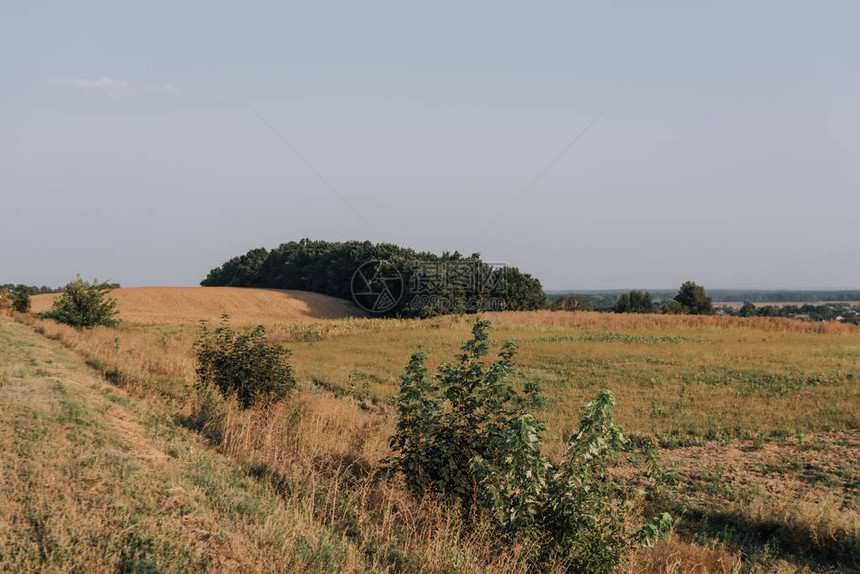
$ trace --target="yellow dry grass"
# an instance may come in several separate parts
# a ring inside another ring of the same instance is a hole
[[[338,569],[345,571],[372,570],[361,550],[337,533],[315,522],[299,505],[283,499],[243,472],[236,464],[208,449],[196,435],[176,426],[158,403],[132,400],[123,390],[112,387],[86,367],[80,357],[0,316],[0,572],[291,572],[324,570],[332,552],[336,553]]]
[[[510,338],[519,344],[518,365],[523,376],[541,381],[549,404],[536,415],[547,424],[545,453],[557,458],[576,423],[578,409],[604,387],[614,391],[619,403],[616,420],[634,433],[659,435],[667,442],[661,458],[680,478],[653,507],[642,508],[643,515],[668,509],[680,519],[678,532],[665,543],[633,553],[630,572],[807,572],[820,561],[846,565],[857,550],[860,518],[845,509],[856,508],[860,467],[856,437],[860,412],[860,327],[831,323],[806,323],[784,319],[621,315],[597,313],[527,312],[490,314],[494,344]],[[16,317],[82,354],[119,384],[146,400],[165,401],[179,419],[208,421],[202,431],[223,454],[264,479],[277,481],[279,492],[291,498],[315,524],[336,530],[348,523],[361,549],[386,567],[402,559],[442,570],[521,572],[526,568],[515,548],[503,554],[490,554],[484,532],[468,532],[436,507],[409,498],[396,483],[381,479],[373,472],[390,452],[387,443],[395,422],[390,402],[409,356],[422,344],[431,368],[454,355],[475,317],[449,316],[426,320],[341,319],[262,321],[257,313],[244,313],[255,290],[231,290],[243,301],[236,302],[235,323],[268,323],[271,339],[289,346],[299,386],[297,397],[266,410],[244,410],[195,392],[193,343],[200,312],[182,324],[175,320],[148,323],[128,321],[118,329],[78,330],[34,317]],[[171,317],[163,308],[139,308],[139,316]],[[216,320],[220,309],[204,317]]]
[[[563,327],[586,327],[611,330],[653,330],[707,328],[735,330],[739,329],[771,332],[800,333],[841,334],[860,336],[860,326],[832,321],[824,322],[805,322],[786,318],[764,317],[753,317],[749,318],[726,316],[676,315],[644,314],[621,314],[594,312],[577,312],[535,311],[533,312],[498,312],[485,314],[486,318],[494,322],[544,328]]]
[[[271,325],[282,323],[300,323],[324,319],[336,319],[363,315],[357,308],[345,301],[324,295],[302,291],[224,287],[142,287],[138,288],[123,288],[112,291],[109,295],[117,300],[120,319],[129,324],[148,325],[177,325],[195,323],[201,320],[218,320],[222,314],[229,314],[235,322]],[[45,294],[32,297],[32,312],[39,313],[48,310],[57,294]]]

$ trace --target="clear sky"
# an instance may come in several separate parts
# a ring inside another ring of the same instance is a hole
[[[860,287],[860,8],[857,2],[716,2],[525,3],[489,2],[347,2],[52,2],[4,0],[0,13],[0,282],[61,285],[76,275],[132,285],[196,285],[211,268],[236,254],[301,238],[382,240],[422,250],[479,252],[490,262],[513,264],[541,279],[546,289],[675,287],[688,278],[710,287],[769,288]]]

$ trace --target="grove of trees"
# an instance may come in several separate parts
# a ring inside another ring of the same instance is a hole
[[[211,270],[200,285],[207,286],[231,286],[306,290],[345,299],[352,298],[351,285],[357,269],[367,262],[385,261],[398,270],[407,292],[393,308],[386,311],[388,315],[430,315],[452,311],[500,308],[507,310],[535,310],[547,307],[547,299],[539,280],[513,267],[498,268],[482,261],[478,253],[466,257],[457,252],[438,255],[426,252],[420,252],[388,243],[375,244],[368,241],[331,242],[303,239],[297,242],[289,242],[271,250],[256,248]],[[429,293],[421,290],[428,288],[429,282],[434,290]],[[416,286],[416,277],[425,283]],[[471,277],[462,277],[464,271]],[[490,306],[494,301],[500,305]]]
[[[654,309],[650,293],[639,291],[631,291],[621,295],[616,303],[615,310],[618,313],[640,313],[642,314],[653,313]]]

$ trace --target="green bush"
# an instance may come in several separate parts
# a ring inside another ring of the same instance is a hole
[[[566,452],[557,466],[542,456],[539,450],[543,426],[530,415],[523,415],[507,429],[504,449],[494,462],[475,457],[470,464],[481,485],[482,506],[495,525],[511,540],[528,544],[540,571],[548,565],[561,566],[568,572],[604,573],[613,571],[622,563],[627,548],[634,543],[651,545],[672,527],[672,518],[666,512],[648,522],[631,537],[628,533],[628,489],[608,476],[606,470],[617,460],[618,454],[631,448],[621,428],[611,421],[616,401],[610,392],[603,391],[583,409],[578,433],[570,439]]]
[[[31,306],[31,295],[29,289],[25,287],[19,287],[11,294],[11,303],[14,310],[21,313],[29,313]]]
[[[502,381],[513,370],[511,361],[517,346],[509,342],[502,347],[496,362],[487,365],[481,359],[488,354],[488,321],[478,319],[472,329],[473,339],[465,343],[455,362],[442,364],[434,378],[427,380],[426,355],[420,352],[413,355],[402,381],[397,406],[399,417],[396,434],[391,439],[391,447],[396,454],[391,460],[392,467],[404,474],[408,488],[416,495],[431,492],[449,499],[459,500],[466,509],[476,502],[476,479],[470,467],[470,460],[476,456],[493,460],[503,447],[504,430],[538,401],[538,386],[529,385],[524,396]]]
[[[213,330],[203,321],[200,337],[194,345],[197,363],[198,386],[203,389],[215,385],[224,396],[235,396],[242,406],[246,408],[258,402],[277,400],[287,395],[296,385],[288,359],[290,351],[281,345],[266,342],[266,330],[262,325],[238,331],[230,327],[228,315],[224,315],[220,326]]]
[[[403,473],[408,488],[419,496],[430,492],[446,500],[456,500],[496,528],[503,542],[524,545],[536,570],[560,569],[571,572],[611,572],[622,562],[627,548],[634,543],[651,545],[671,527],[672,519],[665,512],[631,535],[628,531],[628,489],[611,478],[607,471],[622,451],[632,449],[621,428],[611,421],[616,400],[608,390],[601,393],[584,408],[577,434],[570,439],[565,455],[556,466],[539,453],[543,426],[526,410],[541,403],[538,387],[527,382],[522,396],[502,380],[512,372],[516,347],[510,343],[503,345],[497,361],[487,366],[479,359],[487,354],[487,321],[477,321],[473,327],[473,339],[464,345],[456,363],[442,364],[434,378],[428,381],[423,352],[414,355],[403,377],[398,402],[398,426],[390,445],[397,454],[391,460],[393,467]]]
[[[96,280],[91,283],[85,282],[78,276],[76,280],[66,285],[61,295],[56,298],[50,310],[44,313],[44,317],[48,318],[77,327],[92,327],[100,325],[114,327],[119,324],[119,320],[114,317],[119,313],[116,309],[117,301],[105,295],[114,287],[107,283],[100,283]]]

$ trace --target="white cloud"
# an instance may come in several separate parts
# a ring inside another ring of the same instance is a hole
[[[123,97],[127,95],[131,92],[128,82],[120,80],[115,80],[107,77],[97,79],[71,78],[52,78],[48,83],[53,87],[76,89],[86,93],[101,95],[113,98]]]
[[[52,87],[66,89],[74,89],[86,94],[118,99],[137,93],[173,96],[179,96],[183,92],[180,88],[169,83],[161,84],[148,83],[144,85],[142,89],[135,89],[129,82],[122,80],[117,80],[104,76],[98,79],[76,78],[51,78],[48,84]]]
[[[144,92],[154,94],[174,96],[178,96],[182,93],[181,89],[171,84],[167,83],[168,84],[146,84],[144,87]]]

